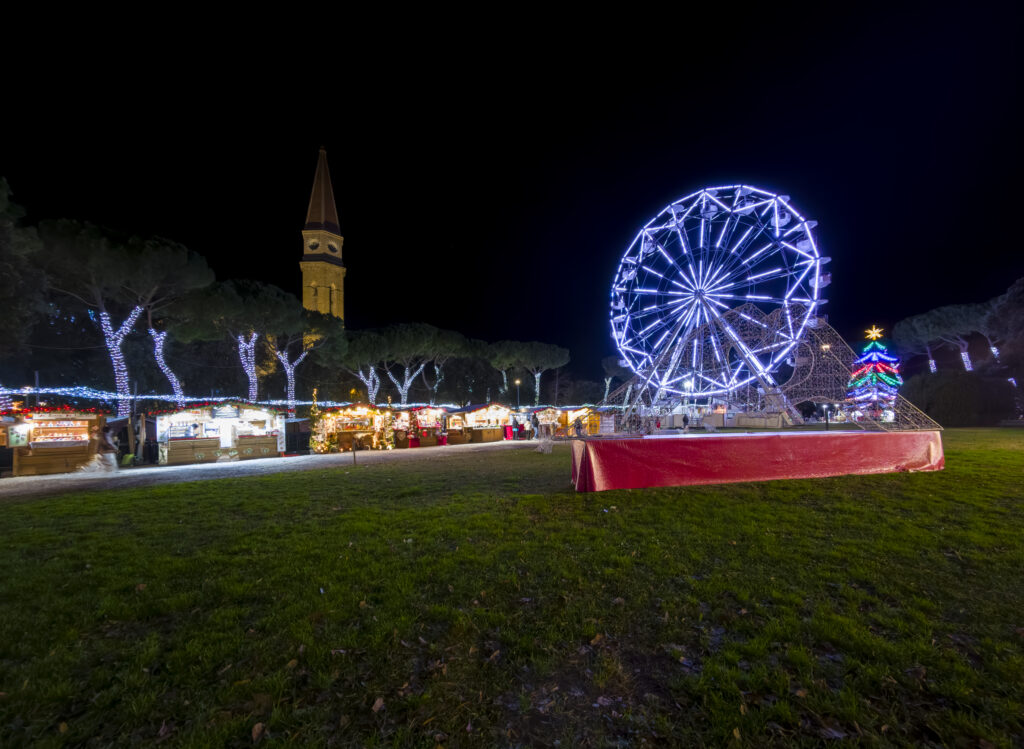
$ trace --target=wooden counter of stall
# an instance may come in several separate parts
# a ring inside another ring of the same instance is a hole
[[[70,410],[27,410],[14,413],[15,423],[7,427],[7,442],[13,452],[12,475],[19,476],[53,474],[72,472],[89,462],[95,454],[98,441],[91,433],[92,428],[101,429],[105,422],[105,415],[97,412]]]
[[[393,426],[396,448],[409,448],[435,446],[442,444],[447,444],[447,437],[444,433],[444,422],[446,409],[432,406],[416,406],[418,407],[399,408],[394,411],[394,421]],[[415,420],[415,429],[411,428]]]
[[[171,465],[277,457],[284,451],[285,427],[283,412],[242,402],[226,402],[155,415],[160,464]]]
[[[497,404],[476,404],[453,411],[448,414],[448,443],[455,444],[493,442],[505,439],[505,426],[510,423],[511,408]]]

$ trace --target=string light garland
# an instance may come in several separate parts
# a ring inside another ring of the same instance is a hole
[[[281,363],[285,371],[287,380],[287,394],[288,412],[290,417],[294,417],[295,413],[295,368],[308,356],[308,351],[304,351],[294,362],[288,362],[288,353],[286,349],[285,351],[275,351],[275,355]]]
[[[115,333],[113,329],[109,313],[105,311],[101,312],[99,316],[105,343],[111,358],[114,370],[116,390],[118,394],[127,397],[129,393],[127,366],[125,362],[121,348],[124,339],[134,326],[143,310],[142,306],[136,306]],[[130,413],[130,403],[121,398],[118,402],[118,417],[127,417]]]
[[[239,356],[243,368],[249,380],[249,401],[255,402],[257,397],[257,390],[258,384],[256,367],[255,362],[255,345],[258,339],[258,334],[254,331],[247,342],[242,335],[237,335]]]
[[[936,373],[937,369],[936,363],[934,359],[928,359],[929,369],[931,373]]]
[[[403,383],[400,383],[388,369],[386,373],[398,390],[401,397],[401,405],[407,405],[408,393],[416,377],[418,377],[423,370],[426,362],[420,364],[413,374],[408,366],[404,367],[404,376]]]
[[[865,408],[876,410],[892,409],[899,387],[904,383],[898,371],[899,359],[889,354],[886,347],[878,340],[883,330],[873,326],[865,333],[870,342],[863,349],[861,355],[855,362],[855,368],[848,383],[848,397]]]
[[[167,364],[164,357],[164,349],[166,338],[168,334],[166,331],[158,332],[154,329],[150,328],[149,332],[154,342],[154,355],[159,367],[170,383],[174,392],[175,399],[179,407],[183,407],[185,402],[185,397],[179,380]]]
[[[960,355],[964,365],[965,371],[969,372],[973,371],[973,366],[969,355],[967,351],[961,351]]]
[[[380,386],[380,380],[375,367],[372,365],[367,365],[368,372],[364,373],[361,366],[356,373],[361,382],[367,387],[367,398],[370,403],[375,403]]]

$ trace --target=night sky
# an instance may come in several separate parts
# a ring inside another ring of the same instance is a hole
[[[90,58],[58,74],[15,71],[17,105],[5,115],[0,167],[31,220],[66,216],[180,241],[206,256],[220,278],[252,276],[299,294],[302,229],[319,146],[326,146],[343,229],[347,326],[357,328],[420,320],[487,340],[544,340],[571,348],[575,373],[597,380],[600,357],[614,353],[608,325],[608,290],[619,258],[641,225],[672,201],[707,185],[747,183],[790,196],[803,215],[817,220],[821,251],[832,258],[824,312],[846,339],[856,341],[871,323],[887,328],[903,317],[943,304],[982,301],[1003,292],[1024,270],[1017,218],[1021,214],[1020,15],[1014,7],[973,4],[947,11],[924,5],[885,14],[802,15],[779,7],[761,18],[731,11],[696,20],[684,12],[610,27],[595,35],[575,24],[528,25],[498,40],[492,33],[466,38],[349,30],[336,53],[305,60],[269,46],[258,58],[218,62],[187,54]]]

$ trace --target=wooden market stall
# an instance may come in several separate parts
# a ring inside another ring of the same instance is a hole
[[[382,449],[386,447],[386,439],[385,430],[392,418],[391,410],[368,404],[351,404],[347,406],[324,409],[314,427],[311,443],[313,450],[319,453],[350,451],[354,449]]]
[[[395,448],[435,446],[441,444],[447,444],[444,425],[445,421],[446,409],[440,407],[426,406],[413,407],[396,409],[394,413]],[[416,426],[415,430],[411,429],[414,422]]]
[[[560,410],[549,406],[532,408],[530,414],[531,418],[536,417],[539,428],[537,436],[540,438],[556,436],[558,429],[564,426],[562,420],[562,414]]]
[[[511,409],[502,405],[493,403],[472,405],[451,412],[448,416],[448,439],[450,443],[455,444],[468,442],[477,443],[500,441],[505,439],[505,427],[511,423]]]
[[[285,412],[244,402],[221,402],[164,413],[154,413],[160,464],[173,465],[270,457],[278,457],[285,449]]]
[[[566,434],[568,437],[598,435],[601,431],[601,413],[596,409],[589,406],[580,406],[574,407],[570,406],[562,409]],[[577,434],[576,422],[579,418],[579,434]]]
[[[95,410],[57,409],[27,409],[13,414],[15,422],[7,427],[7,442],[13,452],[12,472],[14,476],[54,474],[74,471],[89,462],[95,454],[98,443],[96,435],[104,425],[106,418],[104,413]]]

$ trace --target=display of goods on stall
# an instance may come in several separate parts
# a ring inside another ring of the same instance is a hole
[[[538,437],[554,437],[559,429],[564,426],[561,420],[563,415],[559,409],[552,407],[540,407],[530,410],[531,419],[536,418],[539,430]]]
[[[448,414],[448,440],[452,445],[468,442],[477,443],[499,441],[506,438],[506,426],[511,424],[511,408],[494,403],[482,405],[471,405]]]
[[[14,476],[54,474],[74,471],[88,463],[95,454],[98,442],[96,435],[106,422],[106,414],[95,410],[83,409],[48,408],[20,410],[9,415],[11,420],[5,420],[6,443],[13,451],[12,471]]]
[[[285,412],[244,402],[218,402],[213,404],[166,412],[150,412],[150,416],[155,417],[157,442],[159,447],[158,463],[170,465],[276,457],[285,451]]]
[[[395,446],[400,448],[407,447],[424,447],[448,443],[444,437],[446,409],[440,407],[426,406],[420,406],[394,410],[394,416]]]
[[[351,404],[347,406],[323,409],[314,430],[313,446],[316,452],[321,453],[350,451],[354,449],[387,449],[387,423],[391,417],[388,409],[368,404]]]
[[[596,409],[586,406],[568,407],[562,410],[565,420],[565,426],[566,432],[569,437],[598,435],[601,431],[601,415]]]

